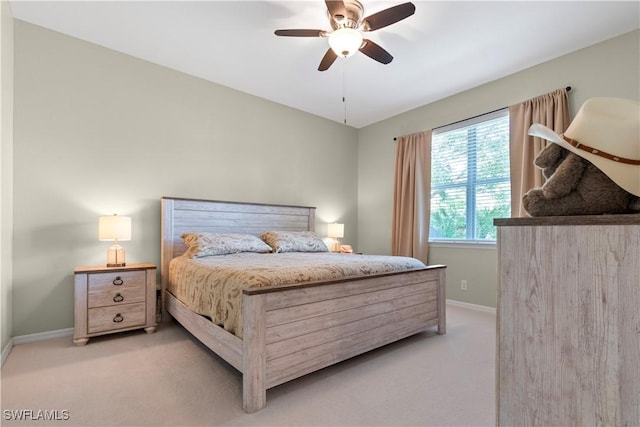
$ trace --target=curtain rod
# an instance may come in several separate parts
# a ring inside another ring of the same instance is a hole
[[[434,130],[447,126],[453,125],[459,123],[479,117],[484,116],[484,115],[494,113],[509,107],[504,107],[488,112],[474,116],[454,122],[444,125],[433,128],[432,130]],[[572,87],[568,86],[564,89],[568,92],[571,91]],[[396,141],[398,137],[394,137],[393,140]]]

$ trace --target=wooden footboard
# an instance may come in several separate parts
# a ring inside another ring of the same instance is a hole
[[[446,332],[444,302],[445,266],[434,266],[426,269],[308,286],[301,285],[287,288],[245,290],[243,297],[244,332],[243,345],[243,407],[248,412],[259,410],[266,405],[266,389],[368,351],[436,326],[440,335]]]

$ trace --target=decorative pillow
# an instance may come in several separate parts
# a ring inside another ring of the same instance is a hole
[[[242,252],[256,252],[260,253],[271,252],[271,247],[257,237],[249,234],[229,233],[186,233],[181,236],[188,248],[184,256],[191,258],[197,258],[209,256],[220,255]]]
[[[299,232],[291,231],[268,231],[261,234],[261,238],[272,248],[274,252],[329,252],[326,244],[314,233],[310,231],[303,231]]]

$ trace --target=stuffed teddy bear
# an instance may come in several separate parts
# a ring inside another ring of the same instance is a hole
[[[590,162],[555,143],[548,143],[535,159],[534,164],[541,169],[546,180],[542,187],[529,190],[523,197],[523,206],[526,212],[532,217],[547,216],[585,215],[632,213],[640,209],[640,199],[620,187],[604,173]]]

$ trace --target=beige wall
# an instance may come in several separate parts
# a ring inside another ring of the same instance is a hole
[[[347,232],[343,241],[356,243],[357,193],[357,131],[352,128],[283,106],[16,20],[15,25],[15,175],[13,321],[13,336],[73,327],[73,274],[74,266],[103,264],[109,243],[97,241],[97,216],[114,213],[132,216],[133,241],[122,243],[127,251],[127,262],[160,262],[160,197],[167,196],[317,206],[317,232],[324,234],[326,222],[343,221]]]
[[[394,137],[440,126],[510,105],[551,91],[559,87],[572,86],[570,101],[573,114],[586,99],[597,96],[611,96],[640,99],[640,31],[635,31],[627,34],[567,55],[498,80],[369,126],[359,130],[358,191],[358,250],[372,253],[388,253],[390,249],[390,230],[393,194],[392,189],[395,150]],[[495,306],[497,263],[495,250],[466,248],[436,247],[431,249],[429,262],[448,264],[447,292],[449,298],[476,304]],[[460,283],[462,279],[468,280],[469,291],[465,292],[460,291]]]
[[[11,292],[12,260],[12,206],[13,182],[12,177],[13,141],[13,20],[8,2],[4,0],[0,2],[0,97],[0,117],[1,121],[0,130],[0,293],[0,317],[1,333],[0,348],[5,349],[12,335],[12,296]]]

